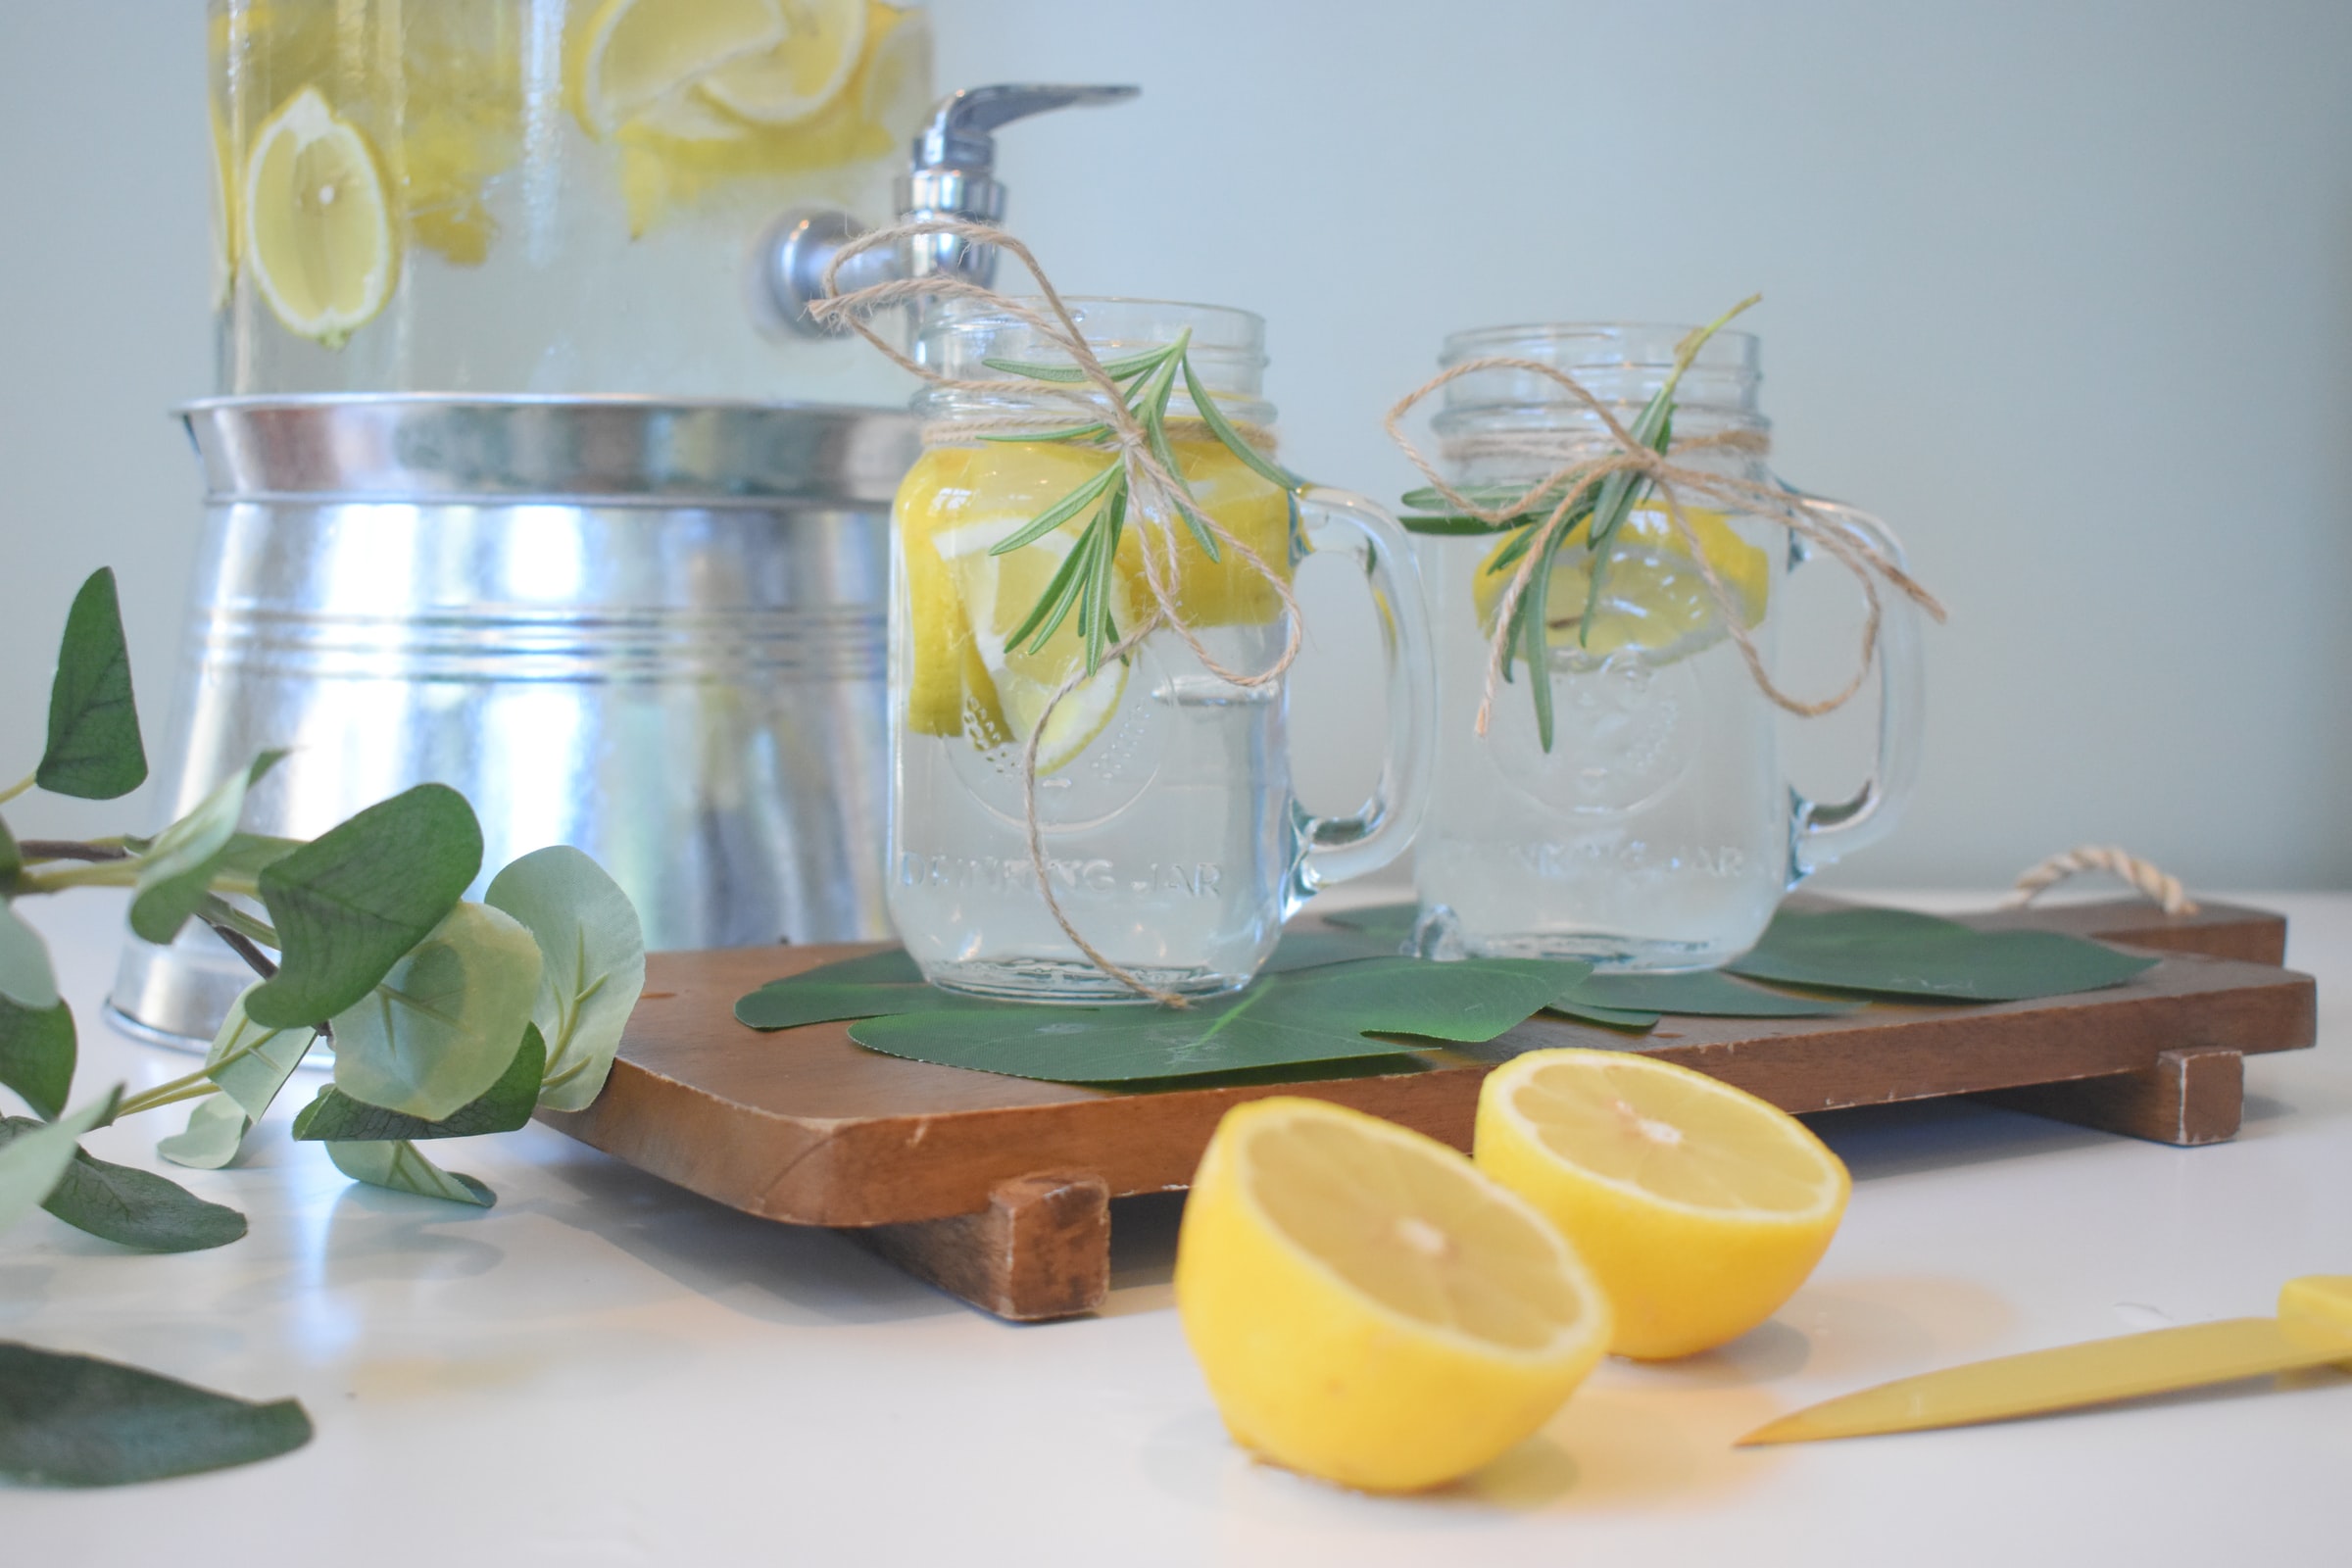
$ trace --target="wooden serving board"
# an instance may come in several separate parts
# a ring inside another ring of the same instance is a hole
[[[1529,1050],[1572,1045],[1637,1051],[1696,1067],[1796,1113],[1961,1094],[2161,1142],[2192,1146],[2233,1137],[2240,1117],[2242,1054],[2305,1048],[2315,1043],[2316,992],[2312,978],[2281,968],[2286,924],[2279,916],[2218,905],[2179,917],[2133,900],[1963,917],[1977,927],[2052,929],[2162,953],[2162,961],[2121,987],[2038,1001],[1963,1006],[1877,1003],[1838,1018],[1669,1018],[1639,1036],[1541,1014],[1488,1045],[1432,1052],[1427,1071],[1135,1093],[1046,1083],[899,1059],[856,1047],[842,1022],[762,1035],[735,1022],[736,998],[767,981],[872,951],[876,946],[740,949],[657,955],[606,1090],[585,1111],[539,1113],[551,1125],[640,1167],[740,1210],[788,1223],[852,1228],[912,1271],[997,1314],[1023,1320],[1070,1315],[1099,1305],[1107,1288],[1109,1198],[1185,1188],[1216,1122],[1233,1103],[1270,1094],[1303,1094],[1350,1104],[1468,1149],[1480,1080],[1493,1064]]]

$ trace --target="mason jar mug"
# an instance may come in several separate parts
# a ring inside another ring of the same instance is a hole
[[[1597,597],[1582,523],[1548,566],[1543,643],[1548,665],[1503,682],[1491,675],[1495,624],[1514,577],[1508,530],[1415,534],[1432,612],[1439,699],[1433,799],[1415,853],[1421,948],[1436,956],[1570,956],[1624,970],[1673,970],[1720,965],[1755,944],[1785,894],[1813,870],[1886,831],[1915,774],[1921,679],[1915,615],[1901,594],[1883,594],[1875,770],[1851,801],[1812,803],[1790,787],[1779,750],[1780,713],[1751,669],[1723,613],[1732,605],[1763,668],[1773,667],[1787,573],[1818,553],[1773,520],[1700,496],[1681,495],[1688,535],[1645,489],[1608,544]],[[1473,368],[1448,383],[1434,422],[1446,479],[1459,490],[1536,486],[1568,464],[1619,451],[1601,416],[1553,378],[1522,366]],[[1446,340],[1442,366],[1503,358],[1553,368],[1576,380],[1627,429],[1671,374],[1683,326],[1547,324],[1462,332]],[[1673,392],[1673,464],[1784,492],[1763,464],[1757,339],[1726,330],[1706,341]],[[1873,517],[1806,497],[1809,518],[1899,563],[1899,550]],[[1529,685],[1547,680],[1553,732],[1545,746]],[[1693,543],[1724,592],[1706,583]]]
[[[890,910],[903,941],[929,980],[956,991],[1021,1000],[1096,1004],[1230,991],[1246,984],[1272,951],[1282,924],[1318,886],[1383,866],[1408,842],[1423,805],[1431,672],[1421,600],[1404,535],[1379,507],[1343,491],[1276,485],[1217,438],[1178,375],[1165,421],[1169,453],[1200,508],[1257,561],[1229,546],[1212,558],[1190,529],[1138,504],[1089,587],[1123,637],[1162,607],[1183,625],[1159,624],[1128,652],[1091,667],[1078,612],[1041,631],[1033,613],[1083,542],[1092,508],[1013,549],[1006,542],[1121,461],[1103,443],[1024,437],[1072,420],[1070,401],[1006,385],[1003,365],[1070,365],[1069,353],[1014,312],[953,301],[929,311],[917,334],[917,359],[949,379],[918,399],[927,445],[896,500],[890,612]],[[1358,562],[1383,628],[1391,730],[1385,768],[1368,804],[1351,817],[1315,817],[1292,794],[1285,680],[1250,678],[1282,667],[1296,635],[1287,585],[1304,558],[1328,551]],[[1099,299],[1068,302],[1089,348],[1106,364],[1185,341],[1193,376],[1238,438],[1268,450],[1274,411],[1260,399],[1264,322],[1247,312],[1196,305]]]

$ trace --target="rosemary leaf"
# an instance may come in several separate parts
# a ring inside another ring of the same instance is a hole
[[[1556,541],[1530,575],[1522,601],[1520,632],[1528,665],[1542,750],[1548,755],[1553,745],[1554,722],[1548,643],[1548,624],[1545,611],[1550,574],[1550,561],[1557,549]]]
[[[1100,474],[1079,486],[1029,522],[991,548],[991,556],[1003,555],[1031,543],[1056,528],[1102,497],[1115,482],[1124,480],[1125,466],[1114,459]]]
[[[1062,442],[1090,440],[1109,435],[1108,425],[1094,423],[1073,425],[1047,431],[983,434],[978,437],[980,441],[995,443]]]
[[[985,368],[1025,378],[1066,384],[1082,383],[1086,378],[1078,367],[990,358],[982,361]],[[1127,379],[1154,368],[1178,351],[1178,346],[1172,345],[1120,359],[1102,362],[1102,368],[1114,381]]]
[[[1028,641],[1032,652],[1041,648],[1065,615],[1077,588],[1076,572],[1082,562],[1083,539],[1065,558],[1019,627],[1005,639],[1006,649],[1017,649]]]
[[[1187,360],[1181,365],[1187,391],[1200,416],[1212,435],[1249,467],[1272,484],[1286,491],[1298,488],[1298,478],[1276,466],[1250,446],[1225,417],[1198,379]]]

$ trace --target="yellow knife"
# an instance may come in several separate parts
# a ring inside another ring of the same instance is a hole
[[[2282,1287],[2276,1318],[2245,1318],[2186,1325],[1977,1362],[1888,1383],[1808,1407],[1750,1432],[1736,1446],[1782,1444],[1968,1425],[2040,1414],[2335,1363],[2352,1371],[2352,1275],[2299,1277]]]

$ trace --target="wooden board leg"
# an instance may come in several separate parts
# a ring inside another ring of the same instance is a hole
[[[856,1233],[882,1254],[919,1278],[995,1315],[1017,1321],[1035,1321],[1079,1315],[1099,1307],[1107,1295],[1109,1267],[1109,1208],[1106,1183],[1094,1176],[1029,1175],[994,1187],[988,1207],[975,1213],[935,1220],[871,1227]]]
[[[2243,1064],[2240,1053],[2213,1048],[2163,1051],[2151,1067],[2127,1073],[1993,1092],[1976,1097],[1989,1103],[2176,1146],[2194,1146],[2227,1141],[2238,1132],[2242,1113]]]

